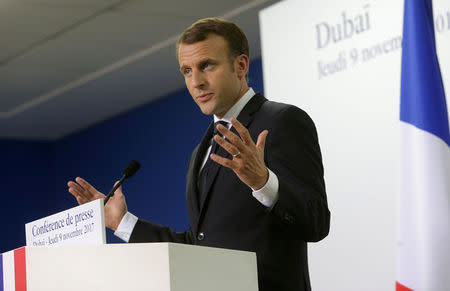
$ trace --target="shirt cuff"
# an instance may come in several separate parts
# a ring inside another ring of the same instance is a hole
[[[277,176],[269,169],[268,168],[269,176],[268,180],[266,183],[261,189],[257,190],[251,189],[253,190],[252,194],[260,203],[269,208],[271,208],[274,206],[278,199],[278,195],[279,183]]]
[[[126,242],[129,242],[130,237],[133,230],[138,220],[138,218],[134,215],[129,212],[127,212],[122,219],[118,227],[114,233],[114,235]]]

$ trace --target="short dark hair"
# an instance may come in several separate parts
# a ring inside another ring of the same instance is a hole
[[[191,44],[205,40],[209,34],[215,34],[223,37],[228,43],[230,58],[234,59],[236,57],[243,54],[250,58],[248,41],[246,36],[242,29],[233,22],[219,18],[205,18],[197,21],[190,26],[182,33],[177,42],[176,48],[177,58],[180,44]]]

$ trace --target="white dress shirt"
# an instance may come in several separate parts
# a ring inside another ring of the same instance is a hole
[[[252,188],[252,196],[260,202],[260,203],[269,208],[273,207],[278,198],[278,190],[279,184],[277,176],[268,168],[269,176],[267,183],[260,189],[256,190]],[[254,89],[250,88],[230,109],[223,118],[220,119],[214,115],[214,122],[220,121],[222,120],[228,122],[229,128],[231,128],[231,118],[237,118],[237,117],[244,107],[255,94]],[[132,232],[138,219],[137,217],[129,212],[127,212],[122,219],[117,229],[114,234],[126,242],[128,242]],[[209,156],[211,149],[211,145],[210,145],[203,160],[200,170],[205,164]]]

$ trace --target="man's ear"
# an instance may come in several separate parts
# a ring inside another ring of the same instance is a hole
[[[238,56],[237,56],[235,61],[236,69],[239,79],[243,78],[247,75],[249,67],[249,59],[247,55],[243,54],[242,54]]]

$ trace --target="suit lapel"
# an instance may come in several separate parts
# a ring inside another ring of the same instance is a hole
[[[237,118],[237,120],[241,122],[247,129],[254,117],[254,113],[256,113],[262,105],[267,99],[259,93],[254,96],[253,96],[240,113]],[[236,133],[237,133],[235,129],[233,127],[232,130]]]
[[[203,210],[205,203],[206,200],[209,195],[211,187],[213,184],[215,180],[218,173],[222,166],[217,163],[212,161],[212,164],[210,169],[209,170],[207,179],[207,183],[205,189],[205,191],[206,195],[199,195],[202,196],[202,200],[200,202],[201,208],[200,213]],[[228,158],[232,157],[220,146],[217,149],[216,154],[223,157]]]
[[[204,135],[199,145],[194,152],[192,157],[193,163],[190,169],[188,169],[188,183],[187,200],[189,204],[191,214],[194,221],[198,221],[198,217],[200,213],[198,197],[199,197],[197,182],[198,184],[198,174],[204,157],[206,153],[207,148],[209,147],[213,132],[213,127],[214,123],[211,123]]]

